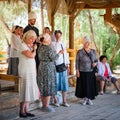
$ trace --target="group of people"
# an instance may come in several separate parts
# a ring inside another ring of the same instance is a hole
[[[15,26],[13,32],[12,31],[11,43],[9,63],[8,70],[8,74],[16,75],[20,77],[20,117],[28,117],[28,116],[32,117],[35,116],[28,111],[30,101],[34,101],[41,98],[42,106],[41,110],[47,112],[56,112],[50,105],[51,96],[54,101],[54,105],[58,107],[60,106],[57,96],[57,92],[61,90],[62,98],[62,106],[69,107],[70,105],[66,102],[67,92],[69,88],[68,82],[69,62],[69,58],[67,53],[66,48],[61,39],[62,33],[60,30],[55,30],[54,35],[51,34],[49,27],[44,28],[43,34],[39,35],[39,31],[37,27],[34,26],[36,22],[36,15],[33,11],[28,14],[28,25],[24,29],[20,26]],[[95,50],[91,49],[90,44],[90,40],[88,37],[84,37],[83,42],[83,49],[78,50],[76,57],[76,72],[77,82],[76,87],[75,96],[79,98],[83,98],[83,105],[90,104],[88,105],[93,105],[92,101],[98,94],[96,83],[96,78],[94,70],[95,67],[98,66],[98,76],[101,80],[101,94],[103,94],[103,88],[105,80],[111,80],[116,87],[120,94],[120,90],[116,79],[111,76],[111,72],[109,66],[106,62],[106,56],[100,56],[100,62],[98,62],[97,54],[96,54]],[[59,68],[60,71],[57,71],[56,67]]]
[[[69,68],[69,59],[66,50],[66,48],[61,39],[62,33],[59,29],[54,32],[54,36],[55,37],[51,36],[49,27],[45,27],[43,33],[44,34],[39,35],[39,31],[37,27],[34,26],[36,22],[36,15],[33,11],[28,14],[28,24],[22,31],[18,25],[14,27],[14,31],[12,33],[11,39],[10,56],[8,62],[8,69],[7,74],[11,75],[15,75],[20,77],[20,117],[34,117],[34,114],[33,114],[28,111],[29,107],[29,103],[36,100],[41,99],[42,103],[42,107],[41,110],[45,112],[55,112],[55,110],[50,106],[50,102],[51,96],[54,100],[54,105],[58,107],[61,105],[65,107],[69,107],[70,106],[67,102],[66,100],[68,88],[68,77],[67,79]],[[62,102],[60,105],[57,96],[57,92],[61,90],[62,98]],[[61,71],[56,71],[56,66],[61,66],[61,64],[65,64],[65,69]]]

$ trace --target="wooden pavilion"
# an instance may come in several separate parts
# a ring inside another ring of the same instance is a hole
[[[67,52],[70,52],[70,65],[71,73],[69,74],[74,74],[74,69],[73,71],[74,65],[74,21],[76,17],[80,12],[81,11],[85,9],[104,9],[106,10],[106,14],[104,15],[104,19],[106,23],[108,23],[119,35],[120,22],[119,15],[112,15],[112,8],[119,8],[120,6],[120,0],[40,0],[41,2],[47,10],[49,22],[51,26],[53,32],[54,30],[54,17],[57,11],[58,12],[62,12],[60,13],[69,15],[69,33],[73,33],[71,34],[69,34],[69,51]],[[17,80],[18,78],[11,76],[5,77],[7,76],[0,75],[0,79],[5,79],[16,82],[15,83],[15,87],[14,88],[16,92],[18,90],[19,82]],[[31,11],[32,1],[33,0],[21,0],[21,1],[26,2],[24,3],[28,4],[28,12]],[[0,0],[0,1],[5,2],[3,1],[8,1],[10,3],[15,2],[19,2],[20,0],[5,0]],[[17,100],[17,104],[18,106],[18,102]],[[8,119],[7,117],[6,119]],[[15,100],[16,102],[16,99]]]
[[[119,30],[119,24],[117,21],[117,24],[115,19],[113,21],[113,17],[116,18],[114,17],[116,16],[112,16],[112,8],[119,8],[120,6],[120,0],[40,0],[40,5],[41,3],[43,8],[47,9],[49,23],[50,23],[53,32],[54,30],[54,17],[56,13],[56,12],[60,12],[60,13],[69,15],[69,33],[73,33],[71,34],[69,34],[69,48],[68,52],[70,52],[70,69],[71,73],[69,74],[74,74],[74,69],[73,71],[74,65],[74,57],[75,59],[74,50],[74,21],[76,17],[80,12],[81,11],[85,9],[104,9],[106,10],[106,14],[104,15],[104,19],[106,23],[109,23],[113,28],[114,26],[114,30],[118,32]],[[1,1],[8,1],[10,3],[16,2],[16,3],[20,1],[25,2],[27,5],[28,3],[28,12],[32,11],[31,10],[32,4],[32,0],[0,0]],[[43,22],[42,27],[44,23]],[[116,20],[119,21],[118,19]]]

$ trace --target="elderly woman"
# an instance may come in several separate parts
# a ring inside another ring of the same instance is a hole
[[[78,50],[76,57],[76,74],[77,78],[76,91],[75,93],[76,97],[81,98],[85,99],[84,100],[82,104],[84,105],[89,104],[89,105],[93,105],[93,102],[91,100],[95,99],[95,97],[97,94],[96,85],[95,74],[93,70],[93,69],[97,64],[97,60],[98,62],[97,56],[95,50],[91,49],[90,46],[90,39],[88,37],[84,37],[83,42],[83,49]]]
[[[112,77],[112,73],[109,65],[107,62],[107,56],[103,55],[101,55],[100,58],[100,62],[98,64],[98,71],[97,80],[101,81],[100,82],[100,94],[103,95],[104,94],[103,89],[104,89],[105,81],[111,81],[114,85],[117,90],[117,94],[120,94],[120,90],[119,85],[117,79],[118,78]]]
[[[41,44],[39,47],[38,51],[38,55],[40,62],[38,69],[38,85],[41,93],[42,105],[43,105],[42,107],[42,111],[49,112],[55,112],[55,110],[51,107],[49,105],[50,101],[50,97],[56,95],[56,71],[54,61],[55,60],[61,55],[59,54],[63,54],[63,50],[61,50],[56,54],[50,46],[51,40],[51,38],[49,34],[44,34],[43,37],[40,38]]]
[[[19,54],[18,50],[19,52],[19,47],[21,43],[20,33],[21,35],[22,33],[21,29],[20,31],[20,26],[17,25],[13,27],[11,39],[10,48],[10,54],[9,58],[10,56],[8,63],[8,67],[7,74],[12,75],[18,76],[18,69],[19,58]]]
[[[67,107],[71,106],[67,103],[66,99],[67,95],[68,88],[69,89],[68,83],[68,79],[69,63],[69,59],[68,55],[66,51],[66,49],[63,43],[62,42],[61,35],[62,37],[62,32],[60,30],[56,30],[54,34],[55,34],[55,37],[53,43],[52,41],[52,45],[54,49],[54,51],[58,52],[60,50],[64,50],[64,54],[63,55],[59,55],[61,56],[56,60],[55,59],[55,63],[58,69],[62,64],[63,65],[65,65],[65,69],[64,69],[61,71],[56,70],[58,71],[56,73],[57,77],[56,81],[57,83],[57,91],[61,91],[62,93],[62,102],[63,100],[62,106]],[[59,107],[60,106],[56,98],[56,95],[55,97],[55,106]]]
[[[20,79],[21,77],[20,84],[20,117],[28,117],[28,116],[32,117],[35,115],[28,112],[29,103],[30,101],[34,101],[40,98],[38,98],[38,93],[39,93],[37,84],[36,79],[36,66],[34,56],[35,58],[37,46],[35,45],[33,45],[33,43],[37,37],[35,32],[32,30],[30,30],[26,32],[23,36],[23,42],[21,44],[19,54],[19,63],[18,68]]]

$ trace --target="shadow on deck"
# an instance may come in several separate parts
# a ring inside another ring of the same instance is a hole
[[[47,113],[43,112],[39,109],[32,111],[30,111],[36,115],[36,116],[32,118],[28,117],[29,118],[19,118],[15,120],[120,120],[120,95],[112,94],[105,94],[103,95],[98,95],[96,99],[92,102],[94,102],[94,104],[93,106],[87,105],[83,106],[80,99],[77,99],[70,101],[69,102],[71,106],[69,107],[65,107],[59,106],[61,107],[55,107],[55,113]]]

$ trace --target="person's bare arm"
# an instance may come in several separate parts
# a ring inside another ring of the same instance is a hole
[[[22,51],[22,55],[23,54],[28,57],[30,58],[34,58],[36,54],[36,52],[37,46],[35,44],[33,47],[33,51],[28,50]]]

